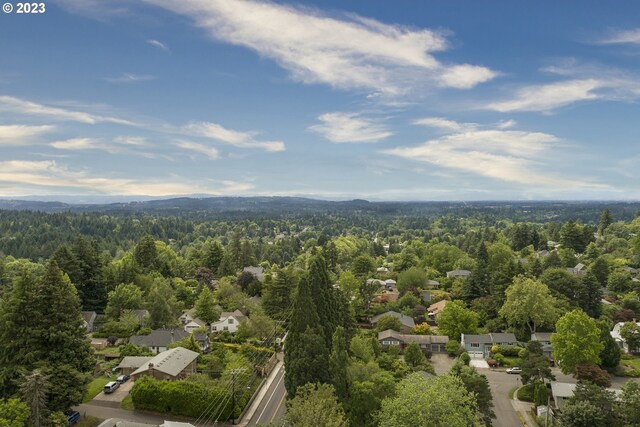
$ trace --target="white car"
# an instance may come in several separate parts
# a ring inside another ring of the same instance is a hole
[[[506,372],[509,374],[520,374],[522,371],[522,369],[518,367],[514,367],[506,369]]]

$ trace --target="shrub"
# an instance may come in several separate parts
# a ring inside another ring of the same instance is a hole
[[[517,394],[518,399],[522,401],[529,402],[533,402],[534,400],[534,383],[530,383],[518,389]]]
[[[498,365],[501,366],[505,363],[505,357],[500,353],[498,353],[494,355],[494,358]]]
[[[140,409],[196,418],[201,415],[203,407],[215,407],[215,403],[221,399],[228,398],[228,388],[226,383],[212,382],[210,386],[199,382],[181,381],[160,381],[148,376],[144,376],[136,381],[131,391],[131,398],[136,409]],[[238,403],[234,417],[237,417],[248,401],[250,397],[249,393],[245,393],[235,396]],[[221,414],[214,414],[225,420],[231,418],[231,406],[227,405],[221,409]]]
[[[459,342],[455,340],[449,340],[445,345],[445,349],[449,355],[453,356],[457,356],[462,351],[461,346]]]
[[[498,363],[495,359],[489,359],[488,358],[487,363],[491,369],[492,368],[497,367]]]
[[[602,387],[611,387],[611,380],[609,375],[607,372],[594,364],[584,363],[576,366],[575,374],[577,379],[581,381],[589,381],[593,383]]]
[[[468,353],[466,351],[462,353],[461,353],[459,357],[459,358],[464,364],[468,366],[471,360],[471,359]]]

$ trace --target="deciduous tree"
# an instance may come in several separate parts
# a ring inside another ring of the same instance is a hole
[[[445,307],[442,312],[437,318],[438,329],[452,340],[459,341],[462,334],[473,334],[477,332],[478,322],[478,317],[476,313],[466,308],[463,302],[459,301],[450,301]]]
[[[545,284],[537,280],[520,276],[514,280],[512,285],[507,288],[506,293],[506,300],[500,311],[500,315],[504,317],[511,326],[525,326],[529,329],[530,333],[535,333],[538,326],[551,325],[557,320],[556,301]]]
[[[596,322],[580,309],[576,309],[566,314],[559,319],[556,324],[556,333],[552,334],[551,339],[554,357],[560,364],[560,368],[564,374],[574,373],[577,365],[583,363],[589,363],[600,364],[600,354],[604,346],[600,341],[600,330]]]

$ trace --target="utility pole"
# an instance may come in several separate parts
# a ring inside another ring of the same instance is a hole
[[[236,400],[235,396],[236,378],[237,375],[246,371],[245,367],[240,369],[233,369],[224,373],[232,375],[232,391],[231,400],[232,406],[231,419],[232,425],[235,425],[235,418]],[[223,411],[221,410],[220,416]]]

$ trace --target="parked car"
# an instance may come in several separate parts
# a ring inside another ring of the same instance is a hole
[[[122,384],[129,380],[129,375],[121,375],[117,377],[116,381],[121,384]]]
[[[112,393],[119,387],[120,383],[116,381],[111,381],[104,386],[104,390],[103,388],[105,394],[109,394]]]
[[[550,367],[554,367],[555,366],[555,362],[553,358],[549,358],[549,361]]]
[[[506,369],[506,372],[509,374],[518,374],[522,373],[522,369],[518,367],[514,367]]]
[[[66,417],[67,415],[68,422],[68,426],[70,427],[73,425],[80,419],[81,415],[78,411],[71,410],[67,410],[65,413]]]

